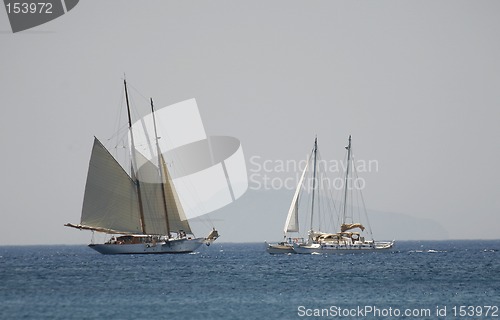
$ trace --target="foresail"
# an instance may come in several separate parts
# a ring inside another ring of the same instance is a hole
[[[300,191],[302,187],[303,182],[310,160],[309,162],[309,157],[307,162],[297,186],[289,211],[285,225],[284,229],[284,233],[291,232],[299,232],[299,225],[298,208]]]
[[[298,232],[299,230],[298,209],[298,196],[295,201],[292,203],[292,207],[290,209],[285,228],[285,233],[288,232]]]
[[[81,220],[81,225],[92,227],[98,229],[109,229],[118,231],[124,233],[142,233],[141,229],[139,208],[136,188],[134,182],[113,157],[100,142],[97,138],[95,138],[90,161],[84,197]]]

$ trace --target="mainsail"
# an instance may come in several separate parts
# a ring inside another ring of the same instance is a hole
[[[309,158],[302,173],[302,174],[297,186],[289,211],[286,221],[284,229],[285,237],[287,232],[298,232],[299,230],[298,207],[300,191],[302,187],[303,182],[309,163]]]

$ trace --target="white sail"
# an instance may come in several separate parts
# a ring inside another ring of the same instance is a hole
[[[130,177],[100,142],[97,138],[95,138],[90,161],[83,204],[81,220],[81,225],[97,229],[107,229],[123,233],[142,233],[139,208],[136,188],[134,183]]]
[[[284,228],[284,233],[291,232],[298,232],[299,230],[298,208],[298,204],[300,192],[303,182],[309,163],[309,158],[302,173],[302,174],[297,186],[289,211]]]

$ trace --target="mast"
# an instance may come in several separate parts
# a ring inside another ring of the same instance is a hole
[[[349,169],[350,165],[351,147],[351,135],[349,135],[348,145],[346,148],[348,151],[347,165],[346,172],[344,188],[345,189],[344,198],[343,218],[343,220],[341,224],[344,224],[346,221],[346,208],[347,202],[346,204],[347,199],[348,187],[347,188]]]
[[[136,185],[138,196],[138,200],[140,212],[140,216],[142,232],[146,234],[145,220],[144,215],[142,197],[141,193],[139,180],[135,173],[134,167],[135,159],[136,159],[135,152],[136,152],[135,147],[132,125],[130,109],[128,94],[126,80],[124,79],[125,96],[126,98],[127,110],[131,140],[131,154],[132,158],[131,165],[132,166],[131,175]]]
[[[168,238],[170,238],[170,226],[168,217],[167,202],[166,203],[165,188],[164,180],[169,178],[164,174],[164,170],[168,169],[165,167],[158,140],[157,128],[156,124],[154,108],[152,98],[150,98],[151,103],[151,107],[153,120],[157,151],[158,161],[158,166],[160,175],[162,194],[163,203],[165,215],[166,222],[167,234]]]
[[[317,150],[317,137],[315,138],[314,149],[314,157],[313,176],[313,184],[312,197],[311,216],[311,230],[313,230],[313,217],[314,205],[315,195],[316,175],[316,170]]]

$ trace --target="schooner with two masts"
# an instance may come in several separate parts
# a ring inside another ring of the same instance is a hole
[[[88,246],[103,254],[149,254],[172,253],[187,253],[195,250],[204,243],[208,245],[217,239],[219,235],[215,229],[205,238],[198,238],[194,236],[185,214],[174,184],[168,170],[158,143],[153,100],[151,99],[151,109],[155,135],[153,139],[156,145],[157,157],[157,165],[149,160],[135,148],[127,85],[124,79],[125,96],[127,105],[128,125],[130,140],[130,161],[131,169],[130,176],[125,170],[97,138],[94,138],[86,185],[80,224],[64,224],[69,227],[112,235],[109,241],[99,244],[92,243]]]
[[[357,252],[386,251],[394,246],[394,240],[383,242],[374,240],[370,229],[367,233],[363,233],[367,228],[358,222],[354,222],[354,217],[348,213],[349,172],[355,170],[352,155],[351,135],[349,136],[347,150],[347,164],[345,174],[341,217],[340,222],[340,230],[335,233],[329,233],[312,230],[312,216],[311,219],[311,229],[310,229],[307,243],[293,243],[293,252],[301,254],[324,253],[353,253]],[[362,200],[364,213],[368,222],[368,218],[364,204],[364,200]],[[313,193],[312,206],[314,207],[314,186]],[[316,161],[313,168],[316,173]],[[354,207],[351,202],[350,207]],[[368,223],[368,229],[370,228]]]

